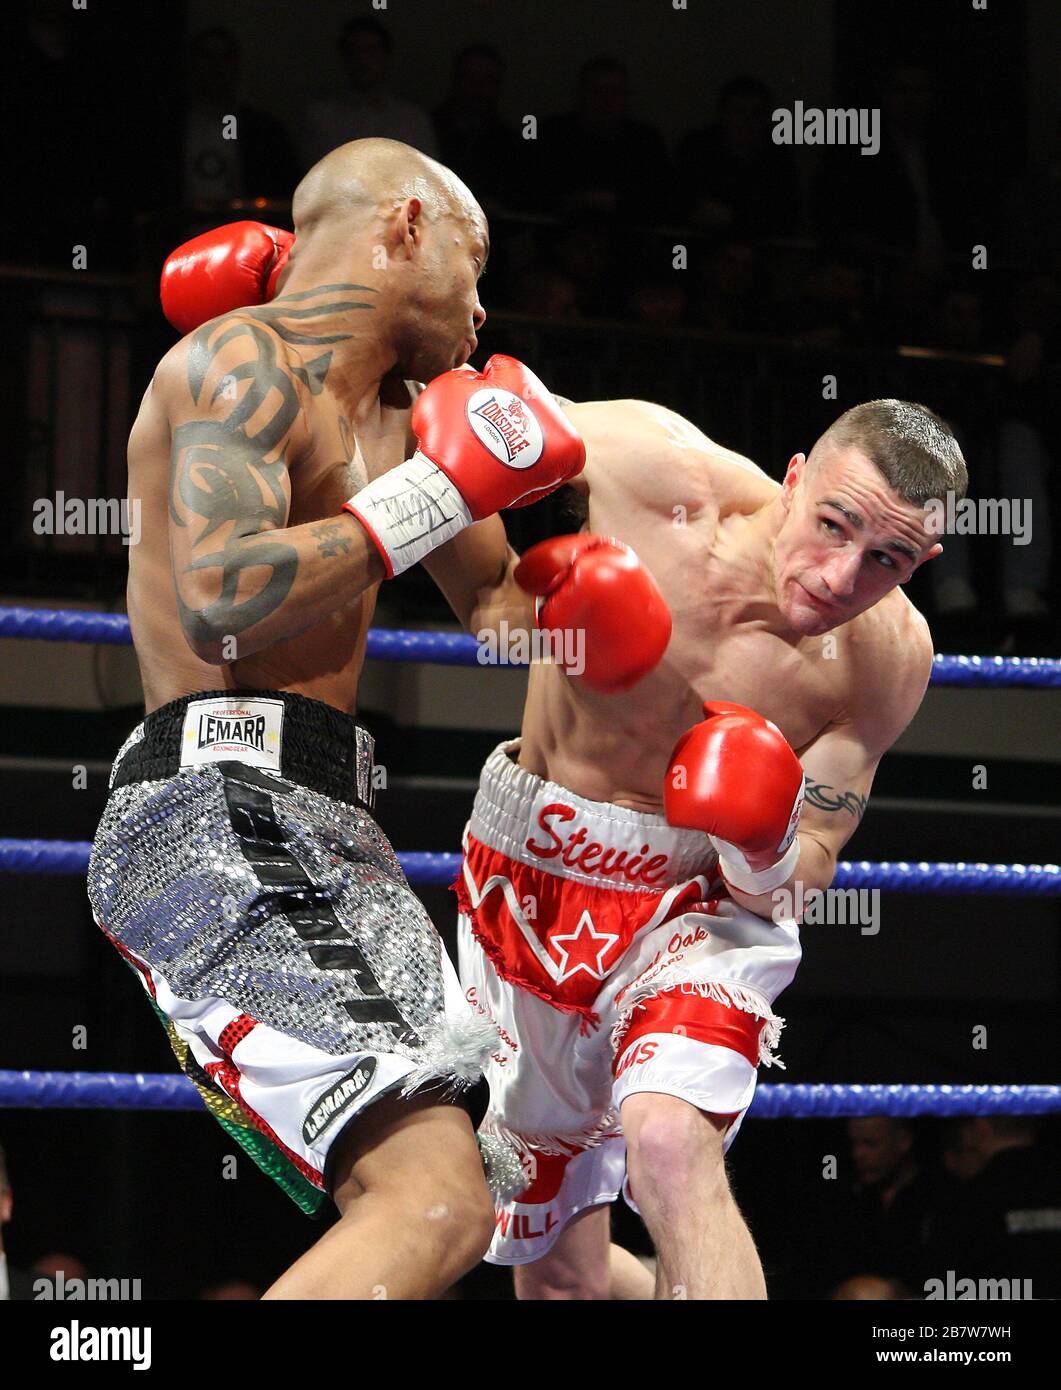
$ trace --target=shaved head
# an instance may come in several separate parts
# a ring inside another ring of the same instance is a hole
[[[403,378],[422,382],[467,361],[477,348],[477,331],[486,317],[478,296],[478,282],[489,254],[488,226],[484,213],[468,188],[447,168],[412,147],[394,140],[376,138],[351,141],[331,151],[308,171],[293,194],[295,240],[278,282],[278,296],[321,294],[321,311],[337,289],[357,292],[342,328],[359,339],[364,353],[392,362]],[[303,314],[313,306],[302,303]]]
[[[429,219],[451,216],[486,223],[480,208],[469,189],[449,169],[410,146],[393,140],[374,138],[353,141],[333,149],[308,171],[293,193],[293,215],[297,237],[308,237],[320,228],[348,227],[391,209],[410,198],[417,198]]]

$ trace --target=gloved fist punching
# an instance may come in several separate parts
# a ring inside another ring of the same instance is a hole
[[[406,569],[473,522],[507,507],[528,505],[556,489],[582,470],[586,458],[583,441],[549,392],[529,369],[510,356],[494,355],[481,373],[464,366],[436,377],[417,398],[410,421],[419,446],[412,458],[373,481],[345,504],[377,544],[389,577]]]
[[[754,895],[770,892],[785,882],[794,871],[799,858],[798,825],[804,799],[804,776],[798,757],[776,726],[753,710],[733,702],[717,701],[704,703],[705,719],[681,736],[672,753],[664,787],[664,813],[672,825],[706,831],[719,854],[719,867],[727,882],[740,891]],[[748,855],[761,862],[753,870]]]
[[[215,228],[187,241],[168,257],[161,273],[160,292],[163,311],[174,328],[184,335],[220,314],[270,301],[275,293],[276,282],[286,263],[295,238],[293,233],[253,221],[241,221]]]
[[[539,628],[584,634],[584,640],[558,644],[563,653],[580,653],[576,665],[564,668],[589,688],[602,693],[618,693],[631,687],[658,665],[671,637],[671,616],[665,600],[653,578],[631,548],[615,540],[593,535],[577,534],[552,538],[529,549],[516,567],[515,578],[521,588],[537,597],[535,622]]]

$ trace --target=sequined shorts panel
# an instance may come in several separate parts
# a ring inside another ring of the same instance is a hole
[[[249,1153],[309,1211],[319,1204],[328,1149],[346,1122],[371,1100],[417,1072],[464,1082],[472,1078],[476,1043],[453,1026],[452,1011],[463,1004],[452,968],[427,913],[408,885],[386,836],[367,812],[244,764],[228,762],[183,771],[174,777],[113,789],[94,841],[87,884],[96,920],[139,976],[166,1024],[173,1050],[218,1117],[246,1130],[262,1153]],[[285,1180],[274,1170],[277,1153],[286,1158]]]

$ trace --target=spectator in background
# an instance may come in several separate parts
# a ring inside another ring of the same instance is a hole
[[[1023,653],[1030,654],[1041,645],[1043,654],[1050,654],[1056,634],[1052,610],[1047,598],[1052,560],[1051,484],[1054,480],[1061,415],[1056,401],[1061,377],[1061,285],[1050,275],[1035,275],[1017,286],[1011,309],[1013,335],[1006,358],[1005,383],[997,445],[999,495],[1029,501],[1033,512],[1029,544],[1015,545],[1005,538],[1002,553],[1002,601],[1008,629]]]
[[[802,281],[801,294],[795,305],[796,317],[789,325],[789,331],[802,342],[829,343],[860,343],[867,334],[865,272],[857,262],[837,255],[822,254],[806,267]]]
[[[624,64],[610,57],[598,57],[585,63],[579,73],[575,110],[543,121],[535,153],[540,191],[552,211],[617,215],[627,221],[652,224],[666,221],[672,214],[670,167],[663,139],[656,128],[630,117],[630,76]]]
[[[261,1290],[249,1282],[241,1279],[232,1279],[216,1285],[206,1287],[199,1294],[199,1301],[249,1301],[261,1299]]]
[[[352,140],[371,137],[389,138],[404,142],[432,157],[437,155],[436,139],[430,118],[421,107],[393,95],[389,83],[394,44],[389,31],[375,19],[356,18],[345,24],[339,34],[338,47],[350,94],[337,98],[312,101],[307,110],[305,160],[307,168],[333,148]]]
[[[943,535],[943,552],[928,573],[935,615],[940,621],[936,636],[946,649],[967,650],[971,646],[992,644],[996,635],[985,618],[973,575],[986,572],[999,542],[994,538],[960,534]],[[998,368],[984,369],[976,376],[970,366],[941,360],[932,365],[932,377],[925,387],[935,408],[954,430],[975,481],[974,491],[989,496],[995,469],[996,395],[992,392]],[[906,340],[941,349],[945,353],[973,355],[986,353],[984,304],[982,294],[966,280],[943,288],[933,312],[925,316],[920,334],[913,329]]]
[[[832,1301],[894,1301],[909,1300],[911,1295],[901,1281],[870,1274],[862,1274],[850,1277],[835,1288],[830,1296]]]
[[[692,321],[709,331],[745,333],[758,331],[765,326],[764,284],[759,249],[747,241],[726,240],[709,251],[705,248],[695,250],[691,273],[694,283]]]
[[[864,1257],[853,1261],[857,1269],[875,1268],[890,1276],[898,1276],[916,1284],[920,1265],[918,1256],[924,1242],[925,1224],[935,1186],[915,1156],[913,1128],[905,1120],[889,1117],[872,1117],[849,1120],[847,1130],[856,1181],[852,1193],[857,1216],[850,1234],[856,1247],[860,1247]]]
[[[684,276],[679,272],[673,270],[643,277],[637,284],[630,295],[629,308],[632,318],[639,323],[660,327],[671,327],[679,325],[683,322],[688,307],[686,286]]]
[[[558,268],[535,262],[517,271],[513,277],[510,288],[510,307],[516,312],[540,317],[551,321],[579,318],[577,289],[573,280]]]
[[[40,1281],[46,1278],[54,1287],[60,1273],[64,1282],[78,1280],[84,1281],[88,1279],[88,1269],[84,1262],[78,1257],[67,1252],[54,1252],[39,1257],[33,1261],[31,1268],[32,1281],[35,1294],[39,1292]]]
[[[973,377],[969,366],[934,363],[930,399],[955,431],[980,495],[1020,501],[1025,536],[945,534],[943,552],[928,575],[941,643],[966,650],[975,642],[995,651],[1000,633],[984,620],[984,601],[1004,622],[1004,647],[1027,654],[1053,654],[1058,633],[1049,593],[1053,555],[1052,497],[1059,419],[1056,397],[1061,378],[1061,343],[1058,338],[1061,291],[1051,276],[1034,275],[1017,286],[1010,308],[1009,346],[1003,373],[992,367]],[[978,354],[986,352],[984,300],[977,287],[961,284],[947,287],[921,341],[954,353]]]
[[[220,201],[240,197],[259,197],[288,200],[299,175],[297,159],[282,125],[267,113],[239,101],[241,53],[237,39],[229,30],[216,26],[194,35],[189,48],[189,97],[183,143],[184,180],[183,189],[185,202]],[[236,117],[236,139],[224,139],[223,122],[230,117]]]
[[[525,143],[499,113],[505,64],[495,49],[483,43],[465,47],[454,59],[450,91],[445,102],[435,111],[433,118],[440,160],[462,178],[489,212],[489,204],[520,211],[532,204],[522,166]]]
[[[909,1288],[920,1290],[923,1286],[930,1211],[938,1183],[916,1158],[913,1127],[905,1120],[888,1117],[868,1117],[847,1122],[849,1160],[837,1181],[823,1184],[818,1202],[808,1203],[794,1245],[796,1251],[813,1244],[821,1284],[818,1289],[806,1288],[795,1296],[825,1296],[841,1282],[872,1272],[875,1277],[901,1281]],[[792,1286],[805,1277],[796,1265],[787,1275]]]
[[[1044,161],[1033,167],[1015,181],[1007,200],[1006,231],[1007,254],[1011,258],[1040,270],[1061,274],[1061,116],[1055,124],[1052,144]]]
[[[951,1269],[959,1279],[1032,1279],[1032,1295],[1036,1300],[1061,1298],[1061,1167],[1037,1146],[1035,1120],[1020,1116],[971,1117],[963,1123],[964,1143],[979,1156],[979,1171],[967,1180],[952,1185],[931,1221],[932,1277],[943,1279]]]
[[[975,1176],[982,1170],[986,1160],[964,1120],[947,1121],[945,1128],[946,1137],[940,1152],[940,1161],[945,1172],[958,1182],[963,1183]]]
[[[791,151],[772,142],[772,96],[766,85],[749,75],[730,79],[721,92],[715,124],[688,133],[678,146],[676,179],[681,215],[700,228],[719,230],[740,238],[759,238],[789,235],[798,230],[801,219],[801,191]]]
[[[559,272],[561,279],[573,285],[575,307],[578,314],[585,317],[621,317],[624,306],[615,284],[615,264],[617,252],[617,235],[612,219],[583,214],[571,218],[562,224],[552,239],[551,252],[548,259],[551,268]]]
[[[3,1240],[3,1227],[11,1221],[13,1207],[13,1193],[10,1184],[4,1150],[0,1146],[0,1301],[27,1301],[32,1299],[32,1280],[28,1274],[9,1266]]]
[[[939,267],[954,221],[954,182],[935,119],[932,78],[927,69],[913,62],[894,67],[887,77],[881,112],[881,142],[879,152],[865,157],[858,146],[831,147],[823,157],[815,183],[814,212],[818,230],[825,241],[849,241],[861,250],[909,253],[933,272]]]

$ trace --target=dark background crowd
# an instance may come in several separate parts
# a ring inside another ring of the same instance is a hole
[[[842,5],[813,7],[832,14],[832,93],[801,87],[798,54],[785,91],[772,91],[755,66],[772,39],[747,20],[745,69],[714,77],[695,126],[671,130],[667,87],[638,88],[624,46],[623,6],[593,31],[596,50],[562,54],[573,79],[565,102],[554,78],[551,104],[533,99],[544,79],[521,62],[522,45],[477,40],[472,19],[450,26],[450,51],[432,53],[436,95],[429,104],[404,71],[425,66],[406,22],[400,44],[386,10],[362,2],[333,27],[308,21],[300,35],[298,77],[281,87],[256,83],[244,50],[263,52],[263,34],[196,19],[226,17],[193,4],[158,5],[179,23],[162,45],[116,0],[91,24],[63,0],[33,0],[7,37],[0,91],[11,135],[5,263],[68,268],[72,242],[90,247],[90,270],[137,275],[146,367],[165,338],[153,291],[161,258],[191,232],[245,215],[289,226],[289,196],[302,173],[330,147],[361,135],[392,135],[438,156],[466,180],[491,216],[493,249],[482,298],[492,316],[482,348],[536,345],[538,370],[555,366],[565,395],[647,393],[690,414],[710,435],[750,454],[773,474],[842,408],[871,393],[920,395],[950,420],[966,448],[974,496],[1029,499],[1034,515],[1031,545],[960,536],[916,584],[949,649],[1049,654],[1058,638],[1051,516],[1056,513],[1061,361],[1061,106],[1029,83],[1038,0],[975,11],[963,0],[889,5],[886,17]],[[869,157],[850,144],[805,148],[775,143],[773,112],[797,103],[879,112],[879,148]],[[711,20],[688,16],[685,40],[662,14],[660,43],[698,43],[711,66]],[[634,363],[655,356],[656,380],[640,369],[585,368],[610,354]],[[306,86],[314,60],[329,73],[327,82]]]
[[[734,1169],[735,1194],[756,1236],[772,1299],[887,1301],[938,1299],[1015,1300],[1061,1298],[1061,1135],[1053,1124],[1005,1114],[945,1122],[874,1117],[843,1122],[785,1121],[745,1126],[740,1145],[752,1149]],[[182,1252],[178,1267],[163,1273],[143,1255],[130,1267],[148,1272],[139,1292],[143,1298],[256,1299],[283,1262],[305,1247],[308,1224],[273,1191],[265,1190],[265,1221],[243,1225],[229,1214],[230,1233],[215,1237],[210,1256],[187,1222],[196,1191],[182,1177],[219,1157],[224,1144],[213,1126],[178,1117],[172,1123],[174,1141],[180,1126],[180,1163],[170,1163],[169,1175],[181,1174],[182,1201],[151,1222],[150,1238],[163,1250]],[[48,1281],[119,1277],[114,1263],[86,1263],[78,1221],[60,1200],[21,1210],[19,1173],[8,1167],[0,1147],[0,1300],[3,1293],[5,1223],[24,1233],[17,1249],[29,1267],[7,1262],[9,1299],[44,1297]],[[453,1298],[493,1299],[513,1297],[508,1272],[483,1265],[450,1291]],[[651,1265],[651,1247],[638,1219],[620,1203],[614,1207],[613,1237]],[[165,1151],[153,1144],[163,1182],[167,1174]]]
[[[1034,507],[1030,545],[1003,536],[945,537],[945,554],[916,578],[911,595],[930,614],[937,650],[1059,655],[1059,576],[1050,518],[1057,515],[1061,408],[1061,97],[1042,73],[1050,0],[1007,0],[977,11],[967,0],[892,0],[885,6],[791,0],[832,39],[825,89],[787,61],[753,3],[658,3],[656,82],[646,82],[628,32],[633,0],[595,4],[580,46],[557,42],[547,72],[527,62],[528,33],[579,9],[561,0],[535,0],[504,39],[475,30],[482,4],[450,5],[444,48],[436,16],[426,58],[409,16],[443,0],[392,0],[392,5],[300,6],[298,45],[271,36],[281,2],[231,3],[33,0],[5,17],[0,59],[7,211],[0,262],[0,340],[5,345],[8,466],[0,479],[0,577],[8,593],[120,601],[127,556],[119,545],[30,536],[25,498],[68,491],[122,495],[124,437],[154,363],[174,338],[157,308],[157,276],[164,254],[201,229],[246,217],[290,227],[290,193],[308,166],[334,145],[369,134],[399,138],[437,156],[465,179],[490,215],[492,251],[481,295],[489,315],[477,366],[494,350],[516,351],[556,390],[575,399],[640,396],[675,406],[725,445],[746,452],[774,476],[842,410],[861,399],[892,394],[924,400],[953,424],[968,458],[973,498],[1018,498]],[[793,1298],[921,1298],[931,1278],[1032,1278],[1035,1298],[1061,1295],[1061,1135],[1054,1119],[878,1119],[747,1124],[733,1153],[734,1187],[762,1250],[772,1295]],[[218,1181],[225,1136],[203,1117],[16,1113],[0,1126],[0,1296],[25,1297],[32,1278],[113,1276],[116,1249],[146,1274],[144,1297],[253,1297],[308,1241],[306,1220],[254,1173],[234,1200]],[[932,973],[941,996],[911,989],[901,1035],[867,1025],[865,988],[841,1018],[832,1003],[801,996],[786,1050],[792,1079],[864,1080],[868,1057],[883,1080],[1053,1080],[1050,1051],[1027,1043],[1050,1030],[1050,981],[1019,964],[1023,931],[1004,901],[1012,954],[993,977],[970,947],[978,988],[958,983],[965,909],[939,900],[906,922],[934,928],[932,944],[911,930],[906,961],[913,975]],[[33,1032],[34,1056],[0,1056],[0,1066],[69,1066],[67,1044],[39,1026],[44,1006],[80,1020],[89,1007],[109,1051],[92,1065],[172,1070],[165,1042],[109,952],[69,937],[68,953],[82,963],[77,984],[32,983],[11,1007],[4,1043]],[[773,111],[805,105],[880,111],[880,151],[775,144]],[[956,857],[964,823],[904,814],[876,821],[872,849],[884,857]],[[1016,814],[993,823],[971,858],[1057,858],[1043,824],[1031,832]],[[11,799],[11,833],[91,834],[92,809],[79,806],[56,828],[30,796]],[[994,1051],[974,1058],[931,1033],[944,1012],[992,1019]],[[460,830],[409,804],[383,825],[401,850]],[[446,617],[437,595],[413,573],[399,582],[402,621]],[[508,1276],[481,1268],[455,1296],[507,1297]],[[553,515],[543,506],[506,518],[519,548]],[[669,71],[701,64],[712,80],[681,91],[679,123]],[[51,719],[52,752],[84,751],[84,733]],[[292,63],[290,84],[255,80],[261,56]],[[617,1238],[648,1253],[638,1222],[618,1206]],[[0,755],[37,726],[8,711]],[[940,797],[941,762],[924,762],[921,791]],[[1049,792],[1013,784],[1024,815]],[[120,722],[93,734],[114,751]],[[459,743],[465,770],[483,750]]]

